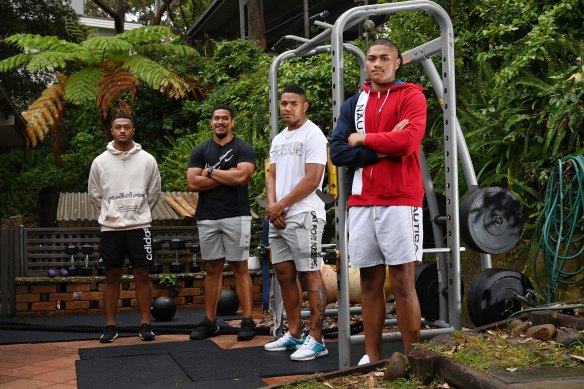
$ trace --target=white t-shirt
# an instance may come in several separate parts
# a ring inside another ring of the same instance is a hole
[[[270,151],[270,163],[276,165],[276,201],[280,200],[292,190],[305,175],[305,164],[314,163],[326,165],[327,161],[327,140],[320,128],[308,119],[300,128],[289,132],[287,127],[273,139]],[[315,192],[285,210],[288,217],[301,213],[315,211],[319,219],[326,220],[324,203]],[[322,189],[322,184],[324,177],[323,172],[318,189]]]

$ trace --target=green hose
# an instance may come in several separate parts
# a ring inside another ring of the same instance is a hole
[[[584,263],[583,259],[584,247],[584,235],[582,227],[584,223],[584,156],[568,156],[558,160],[551,174],[547,187],[543,211],[538,220],[536,228],[536,236],[538,236],[538,246],[533,260],[537,286],[550,304],[554,301],[556,292],[560,290],[562,286],[582,283],[584,279]],[[538,265],[538,255],[541,251],[542,262]],[[540,280],[544,274],[547,279],[543,285]],[[543,266],[539,275],[538,266]]]

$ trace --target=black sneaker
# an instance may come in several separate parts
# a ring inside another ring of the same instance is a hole
[[[206,316],[205,319],[197,324],[192,332],[191,331],[190,338],[192,340],[201,340],[218,335],[219,333],[219,328],[216,323],[216,321],[210,321]]]
[[[104,331],[102,335],[100,336],[99,341],[99,342],[103,343],[107,343],[112,342],[118,337],[118,334],[115,326],[113,325],[108,325],[104,327]]]
[[[139,336],[141,340],[146,341],[150,341],[154,340],[156,335],[155,334],[152,330],[151,325],[148,323],[144,323],[146,324],[141,324],[140,329]]]
[[[254,320],[250,317],[251,318],[246,318],[242,319],[239,332],[237,338],[238,340],[243,341],[248,341],[254,338],[255,334],[255,329],[256,325]]]

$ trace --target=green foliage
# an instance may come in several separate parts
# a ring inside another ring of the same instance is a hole
[[[92,67],[81,69],[81,70],[71,75],[68,82],[65,87],[65,95],[68,101],[70,101],[75,104],[81,104],[81,103],[94,101],[99,90],[98,81],[102,79],[103,75],[103,69]]]

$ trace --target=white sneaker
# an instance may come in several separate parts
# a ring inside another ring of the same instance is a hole
[[[359,360],[358,365],[359,366],[371,363],[370,360],[369,356],[366,354]]]
[[[283,336],[265,345],[264,348],[267,351],[278,351],[293,350],[297,350],[304,342],[304,338],[300,339],[295,338],[287,331]]]
[[[298,361],[303,361],[314,360],[315,358],[328,355],[328,350],[324,344],[324,339],[321,344],[317,340],[308,334],[303,344],[290,356],[291,360]]]

